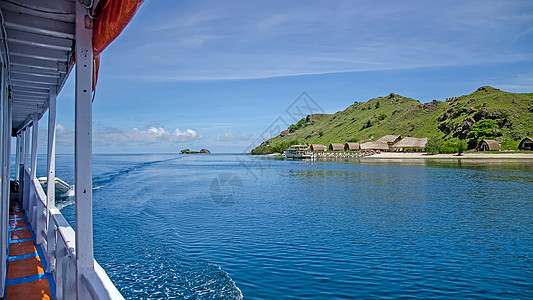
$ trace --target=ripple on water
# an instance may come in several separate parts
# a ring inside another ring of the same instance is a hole
[[[387,163],[377,162],[304,164],[296,162],[272,161],[257,180],[246,171],[233,156],[190,156],[179,160],[154,159],[157,163],[121,165],[117,174],[102,166],[99,179],[106,186],[94,191],[95,249],[97,258],[127,299],[242,299],[267,299],[439,298],[444,299],[467,298],[516,299],[533,294],[533,234],[532,203],[528,188],[533,180],[532,165],[510,166],[445,162]],[[244,186],[243,198],[236,206],[223,208],[215,205],[209,197],[209,186],[213,178],[221,172],[231,172],[240,176]],[[72,215],[73,207],[67,206],[64,210]]]

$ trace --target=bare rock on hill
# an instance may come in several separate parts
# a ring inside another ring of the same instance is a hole
[[[423,103],[422,108],[427,112],[433,112],[437,110],[439,106],[439,101],[435,100],[432,101],[424,104]]]
[[[307,115],[306,120],[307,123],[312,123],[312,122],[317,120],[327,115],[328,114],[309,114],[311,115]]]
[[[457,137],[461,139],[466,139],[471,128],[476,122],[472,117],[465,119],[455,130],[455,132],[453,134],[454,137]]]

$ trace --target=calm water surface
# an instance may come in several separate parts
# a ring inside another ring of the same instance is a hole
[[[270,158],[229,155],[94,155],[94,220],[95,256],[127,299],[187,298],[192,299],[287,299],[375,298],[380,299],[416,298],[532,299],[533,292],[533,160],[428,160],[392,161],[368,159],[328,162],[285,161]],[[57,156],[57,176],[73,183],[72,156]],[[68,199],[61,202],[62,211],[70,223],[74,223],[74,207]],[[234,206],[220,205],[220,195],[229,196],[222,205],[238,200]],[[44,177],[46,161],[41,159],[38,174]],[[226,184],[225,175],[234,176]]]

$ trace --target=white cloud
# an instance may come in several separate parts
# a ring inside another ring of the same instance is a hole
[[[123,131],[119,129],[111,127],[103,127],[100,129],[93,130],[93,141],[99,143],[166,143],[164,142],[171,143],[190,142],[194,140],[200,140],[204,138],[204,135],[198,134],[198,132],[192,129],[181,130],[177,128],[173,131],[168,131],[161,127],[152,126],[144,130],[140,130],[136,127],[129,131]],[[74,145],[74,130],[65,128],[62,124],[56,124],[56,143],[62,145]],[[42,128],[40,134],[42,138],[46,139],[47,135],[47,131]]]
[[[217,135],[216,140],[222,142],[228,142],[245,141],[249,140],[252,136],[250,134],[237,132],[229,131],[231,132],[227,132],[222,135]]]
[[[510,92],[515,92],[519,93],[530,92],[533,90],[533,71],[528,73],[520,74],[511,79],[500,82],[496,82],[490,83],[494,86]]]
[[[145,130],[139,130],[138,128],[134,128],[130,131],[124,132],[115,128],[108,127],[94,133],[93,138],[94,142],[119,143],[153,143],[176,142],[190,142],[190,141],[202,139],[205,136],[197,134],[197,131],[191,129],[187,129],[183,131],[177,128],[172,132],[168,131],[161,127],[151,127]]]
[[[201,139],[205,136],[201,135],[197,135],[199,134],[194,130],[190,129],[188,129],[184,131],[180,131],[177,127],[174,132],[170,137],[170,141],[181,142],[186,142],[198,139]]]
[[[57,123],[56,128],[56,143],[60,145],[73,145],[74,143],[74,131],[71,129],[67,129],[62,125]]]

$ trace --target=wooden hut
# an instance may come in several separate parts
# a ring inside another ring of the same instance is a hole
[[[326,151],[327,149],[325,145],[319,144],[311,144],[310,147],[310,151],[313,152]]]
[[[355,151],[360,150],[360,145],[359,143],[351,142],[347,142],[346,144],[345,142],[344,149],[347,151]]]
[[[518,149],[521,150],[533,150],[533,138],[531,138],[525,137],[519,144]]]
[[[427,138],[406,137],[401,140],[393,145],[392,148],[393,148],[397,150],[404,151],[407,149],[411,149],[417,151],[423,151],[425,148],[428,141],[428,138]]]
[[[386,135],[377,140],[377,142],[379,142],[387,144],[394,144],[402,139],[401,135]]]
[[[344,151],[344,144],[340,143],[331,143],[329,146],[329,151]]]
[[[498,151],[502,148],[501,147],[498,141],[494,140],[482,140],[477,144],[476,149],[478,151]]]
[[[386,135],[377,140],[377,142],[383,143],[388,145],[388,150],[385,151],[392,151],[393,149],[393,145],[394,145],[402,139],[403,138],[399,135]]]
[[[389,146],[385,143],[374,141],[376,142],[368,142],[360,144],[360,149],[363,150],[372,150],[389,151]]]

